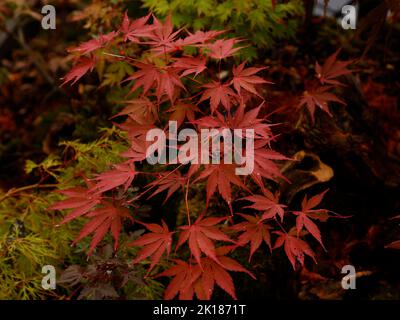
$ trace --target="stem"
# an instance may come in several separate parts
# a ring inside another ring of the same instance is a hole
[[[102,54],[118,58],[131,60],[136,61],[137,61],[136,59],[126,56],[124,56],[116,54],[105,52],[103,50]]]
[[[129,203],[130,203],[138,199],[146,193],[153,188],[157,186],[158,185],[152,185],[146,190],[141,193],[132,199],[126,202]],[[158,180],[161,181],[165,179],[174,172],[180,168],[184,164],[180,164],[180,165],[170,172],[165,176]]]
[[[185,201],[187,214],[188,224],[190,228],[191,225],[190,212],[189,210],[188,197],[189,183],[190,177],[188,177],[187,180],[186,186]]]
[[[1,202],[6,199],[6,198],[18,193],[28,190],[38,188],[49,188],[56,187],[59,185],[57,184],[45,184],[41,185],[38,183],[39,184],[30,185],[18,188],[17,189],[13,188],[7,191],[7,193],[0,198],[0,202]]]
[[[284,233],[287,234],[287,232],[286,231],[278,220],[277,217],[275,220]]]

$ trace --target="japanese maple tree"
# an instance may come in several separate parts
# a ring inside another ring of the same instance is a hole
[[[315,220],[325,221],[327,210],[315,209],[321,202],[325,193],[303,200],[301,210],[292,211],[279,199],[279,183],[286,180],[280,169],[280,162],[292,160],[273,149],[276,135],[273,131],[273,125],[265,115],[267,108],[261,88],[272,84],[261,76],[266,66],[249,66],[244,62],[236,66],[233,57],[245,45],[242,39],[225,39],[222,31],[199,31],[173,30],[170,15],[163,23],[151,14],[133,21],[125,14],[119,29],[83,43],[70,50],[75,65],[64,78],[63,84],[74,84],[101,64],[123,62],[128,64],[135,70],[123,80],[122,85],[127,86],[126,107],[112,118],[118,127],[125,132],[129,144],[121,156],[124,161],[110,165],[108,170],[94,174],[85,187],[78,186],[60,192],[67,198],[49,207],[56,210],[72,209],[61,223],[84,217],[88,221],[74,242],[91,235],[90,255],[109,232],[113,237],[115,250],[123,250],[119,244],[125,221],[144,227],[148,231],[126,245],[140,248],[132,264],[149,262],[148,276],[154,276],[157,265],[170,266],[156,276],[169,276],[170,281],[165,291],[165,299],[171,299],[177,296],[182,299],[210,299],[217,285],[236,300],[236,292],[230,272],[242,272],[253,278],[253,274],[232,258],[232,252],[244,247],[249,247],[249,260],[265,243],[271,252],[282,247],[294,269],[303,264],[305,256],[316,259],[307,240],[314,238],[322,245],[322,237]],[[147,148],[146,133],[152,128],[159,128],[167,133],[166,124],[168,120],[176,120],[179,127],[191,128],[199,132],[204,128],[225,129],[254,129],[254,170],[249,178],[234,174],[237,164],[198,164],[192,163],[150,167],[145,161]],[[347,63],[337,62],[335,54],[321,67],[318,63],[316,67],[321,86],[303,96],[299,105],[306,105],[313,117],[316,105],[329,113],[328,102],[342,102],[328,90],[338,84],[336,77],[348,73]],[[166,224],[172,219],[145,221],[132,210],[132,204],[146,201],[158,194],[164,194],[165,202],[171,201],[172,195],[183,198],[186,205],[186,223],[176,226]],[[204,212],[194,219],[188,197],[194,187],[203,189],[206,203]],[[137,185],[138,177],[145,177],[151,181],[136,196],[129,192],[129,187]],[[210,210],[209,204],[221,196],[227,211],[216,213]],[[142,50],[134,56],[127,54],[132,45]],[[325,219],[319,216],[323,211]]]

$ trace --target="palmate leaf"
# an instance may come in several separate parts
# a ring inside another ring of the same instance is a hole
[[[232,103],[232,99],[236,97],[236,95],[232,89],[231,89],[229,84],[223,84],[219,82],[213,81],[202,86],[207,89],[205,89],[199,101],[199,103],[206,100],[210,99],[210,103],[211,113],[215,112],[221,103],[225,109],[229,111],[231,107]]]
[[[147,274],[149,274],[159,261],[164,252],[169,256],[171,250],[172,238],[172,234],[174,233],[169,231],[168,227],[164,221],[162,221],[162,226],[155,224],[147,224],[142,222],[138,222],[147,228],[151,232],[145,234],[138,239],[133,241],[128,245],[133,246],[142,246],[142,249],[134,260],[134,263],[137,263],[151,256],[151,264]]]
[[[72,81],[71,85],[72,85],[76,82],[82,77],[89,71],[92,71],[96,64],[96,62],[95,57],[80,57],[72,69],[67,73],[63,79],[65,81],[60,85],[62,86],[71,81]]]
[[[224,115],[220,112],[216,111],[214,115],[208,115],[191,122],[198,125],[202,128],[215,128],[222,129],[227,128],[231,130],[241,129],[243,134],[242,133],[244,139],[246,136],[245,130],[248,129],[254,130],[254,139],[261,139],[269,141],[272,137],[271,128],[270,130],[271,125],[265,122],[264,118],[259,118],[258,115],[260,111],[264,105],[264,101],[257,107],[246,111],[244,105],[240,104],[233,114],[229,113]]]
[[[254,216],[243,214],[238,213],[238,215],[242,216],[246,221],[236,224],[231,227],[234,231],[242,232],[239,237],[237,242],[239,246],[243,246],[250,243],[250,248],[249,263],[255,251],[259,248],[263,241],[267,244],[271,251],[271,241],[270,232],[271,226],[264,222],[263,216]]]
[[[339,48],[335,53],[328,57],[323,66],[320,66],[317,61],[315,67],[317,77],[322,85],[328,84],[329,85],[341,85],[341,83],[335,79],[341,76],[352,73],[352,71],[346,68],[354,61],[338,61],[337,56],[341,50]]]
[[[174,58],[175,62],[173,63],[173,67],[177,70],[183,70],[179,77],[184,77],[186,76],[194,73],[194,77],[195,77],[202,72],[207,68],[206,63],[206,59],[204,58],[197,58],[189,56],[187,57]]]
[[[131,94],[141,87],[143,87],[143,91],[142,96],[145,96],[151,88],[155,88],[157,100],[160,102],[163,95],[165,95],[171,100],[169,101],[174,101],[174,93],[178,88],[186,90],[180,79],[178,72],[180,70],[172,66],[168,66],[161,68],[149,63],[137,62],[133,65],[140,69],[131,75],[124,81],[134,80],[135,82],[130,91]]]
[[[318,107],[328,114],[328,115],[332,117],[328,104],[330,102],[336,102],[345,105],[347,104],[332,93],[328,92],[333,86],[323,86],[311,91],[305,91],[298,105],[298,107],[306,106],[310,114],[312,122],[314,122],[314,115],[316,107]]]
[[[94,194],[91,188],[92,185],[89,181],[88,186],[90,188],[79,187],[75,187],[58,191],[60,193],[68,197],[67,199],[58,202],[48,207],[48,210],[56,210],[73,209],[69,214],[65,216],[61,223],[62,224],[66,223],[76,218],[86,214],[97,205],[101,202],[101,194]]]
[[[104,35],[100,35],[99,37],[80,44],[78,47],[70,49],[69,51],[72,52],[76,52],[82,55],[84,55],[92,52],[105,46],[110,42],[116,37],[118,33],[114,31]]]
[[[240,47],[235,47],[233,46],[241,41],[242,40],[240,40],[232,38],[230,39],[220,39],[210,44],[206,44],[205,46],[209,51],[210,49],[209,57],[220,60],[229,57],[233,55],[239,50],[242,48]]]
[[[140,43],[140,38],[147,37],[151,36],[151,32],[156,28],[155,26],[146,24],[152,14],[148,14],[147,16],[139,18],[131,22],[126,11],[119,31],[123,34],[123,39],[125,42],[129,40],[134,43]]]
[[[246,190],[247,188],[236,174],[235,170],[237,166],[233,164],[222,164],[215,164],[205,165],[205,169],[200,174],[198,178],[193,181],[195,182],[207,178],[206,195],[206,206],[208,206],[211,197],[217,190],[222,197],[228,204],[232,212],[231,203],[232,205],[232,196],[231,183]]]
[[[173,28],[171,15],[168,15],[163,24],[157,19],[153,15],[153,23],[154,29],[148,37],[148,39],[145,43],[151,46],[151,51],[156,54],[164,54],[168,52],[176,50],[178,47],[175,42],[177,35],[181,32],[182,28],[176,31],[173,31]]]
[[[217,261],[206,257],[201,258],[201,266],[197,263],[190,263],[180,260],[174,260],[175,264],[169,269],[157,275],[157,277],[166,276],[173,278],[165,290],[164,298],[168,300],[172,299],[179,294],[179,299],[186,300],[193,299],[195,294],[199,300],[210,300],[213,293],[215,284],[229,294],[234,299],[236,299],[235,287],[231,275],[226,271],[241,272],[246,273],[255,279],[254,275],[236,261],[226,256],[232,247],[224,246],[216,249]]]
[[[299,262],[301,266],[304,266],[304,259],[305,255],[310,257],[316,262],[314,253],[311,249],[307,243],[299,238],[287,233],[284,233],[280,231],[273,232],[279,236],[275,243],[274,249],[278,248],[284,245],[284,249],[287,256],[294,270],[296,269],[296,262]]]
[[[117,250],[119,243],[119,236],[121,231],[123,219],[128,219],[133,220],[129,213],[129,210],[117,204],[105,200],[101,202],[101,207],[97,208],[86,215],[90,220],[83,228],[78,236],[74,241],[75,244],[88,235],[93,234],[88,254],[91,255],[95,248],[105,236],[109,230],[110,230],[114,240],[114,249]]]
[[[318,219],[324,221],[327,219],[325,215],[319,215],[316,213],[327,213],[327,209],[315,209],[321,202],[324,196],[329,189],[328,189],[323,192],[308,199],[307,198],[307,194],[304,198],[302,202],[302,207],[301,211],[292,211],[297,216],[296,220],[296,224],[297,234],[299,235],[303,228],[304,227],[309,231],[312,236],[324,247],[322,240],[320,231],[317,225],[309,218]]]
[[[177,121],[177,126],[178,128],[183,124],[186,119],[192,123],[195,119],[195,113],[200,113],[200,112],[199,108],[195,105],[187,103],[186,102],[177,100],[179,101],[176,101],[173,107],[168,110],[167,111],[167,112],[171,112],[171,114],[169,118],[169,121]]]
[[[263,212],[262,216],[260,217],[261,221],[269,219],[276,218],[276,215],[280,217],[281,223],[283,221],[286,205],[279,204],[279,194],[274,194],[268,190],[264,188],[263,190],[264,194],[259,196],[258,194],[245,197],[240,200],[247,200],[254,203],[246,208],[251,208]]]
[[[260,77],[255,75],[257,73],[263,70],[267,67],[259,68],[252,67],[244,69],[245,61],[237,67],[233,67],[233,78],[232,82],[235,89],[240,96],[241,92],[241,88],[248,91],[255,95],[260,96],[253,85],[265,83],[270,83]]]
[[[94,193],[102,193],[116,188],[122,185],[125,192],[128,189],[137,173],[135,167],[133,163],[123,163],[115,165],[113,169],[104,172],[100,174],[95,178],[96,184],[93,188]]]
[[[153,187],[157,187],[157,189],[150,195],[148,199],[149,199],[162,192],[168,190],[167,195],[163,203],[164,203],[169,199],[172,194],[178,190],[183,187],[186,180],[186,178],[182,176],[178,171],[175,172],[165,172],[159,175],[158,179],[148,184],[150,185],[147,186]]]
[[[224,255],[218,255],[218,263],[214,260],[207,257],[201,259],[201,264],[203,268],[200,276],[193,284],[194,291],[199,300],[210,300],[214,290],[215,284],[230,295],[233,299],[237,300],[234,284],[231,275],[226,271],[242,272],[246,273],[255,279],[254,275],[236,261]]]
[[[213,240],[228,242],[235,242],[228,237],[228,236],[218,229],[215,225],[227,219],[224,217],[219,218],[215,217],[203,218],[205,217],[201,216],[193,224],[180,227],[181,231],[178,242],[176,247],[177,249],[184,243],[188,241],[189,246],[190,250],[198,264],[201,265],[201,253],[203,253],[210,258],[217,261],[217,257]]]
[[[193,299],[194,290],[193,287],[193,283],[198,279],[202,272],[199,265],[195,265],[189,264],[184,261],[178,259],[174,259],[175,265],[163,272],[157,275],[156,277],[166,276],[169,277],[173,277],[166,289],[164,295],[164,299],[169,300],[173,299],[177,295],[179,295],[179,299],[184,300],[189,300]]]

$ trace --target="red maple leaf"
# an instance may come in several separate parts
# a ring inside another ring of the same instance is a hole
[[[220,60],[228,57],[233,55],[235,53],[243,47],[236,47],[235,49],[234,45],[240,42],[240,40],[232,38],[230,39],[219,39],[212,43],[211,43],[204,45],[210,51],[208,55],[209,57]]]
[[[182,176],[179,171],[174,171],[176,172],[165,172],[160,174],[158,179],[154,181],[149,184],[150,187],[157,187],[156,191],[152,193],[150,197],[147,199],[149,199],[158,194],[161,192],[168,190],[167,195],[163,203],[165,203],[173,193],[177,191],[178,189],[183,187],[185,182],[185,177],[182,177]]]
[[[189,300],[193,299],[194,292],[192,284],[198,279],[202,272],[200,266],[196,264],[196,265],[189,264],[181,260],[177,259],[172,261],[174,261],[175,265],[159,274],[156,277],[166,276],[173,277],[166,289],[164,293],[164,299],[169,300],[173,299],[177,295],[179,294],[179,299],[184,300]]]
[[[151,36],[151,31],[157,27],[150,25],[146,24],[152,14],[148,14],[147,16],[139,18],[133,21],[130,21],[126,12],[125,13],[120,29],[120,31],[123,35],[123,39],[125,42],[128,40],[135,43],[141,43],[139,38],[143,37],[147,37]]]
[[[264,122],[264,119],[258,117],[259,112],[263,106],[264,102],[257,107],[246,111],[245,110],[245,106],[241,103],[233,114],[227,113],[224,117],[220,112],[216,111],[214,116],[206,116],[196,120],[191,123],[197,124],[205,128],[222,128],[220,129],[228,128],[232,130],[241,129],[243,134],[242,138],[246,137],[245,129],[249,129],[254,130],[254,139],[259,139],[270,140],[272,135],[270,127],[271,125]]]
[[[134,263],[137,263],[151,256],[151,264],[148,273],[148,275],[151,271],[159,261],[163,253],[166,252],[168,257],[171,250],[172,238],[172,234],[174,233],[169,231],[168,227],[164,221],[162,221],[162,226],[153,223],[149,224],[144,223],[140,222],[139,223],[145,226],[151,232],[145,234],[138,239],[130,243],[129,246],[141,246],[143,247],[134,260]]]
[[[178,70],[182,70],[183,71],[179,77],[183,77],[193,73],[195,74],[194,77],[195,77],[206,69],[206,59],[204,58],[200,58],[194,57],[188,56],[190,57],[185,57],[175,58],[175,61],[172,66]]]
[[[76,187],[67,189],[58,191],[57,192],[69,197],[66,199],[58,202],[50,206],[47,210],[55,210],[74,209],[67,216],[66,215],[60,224],[63,224],[72,220],[87,213],[97,205],[101,202],[101,194],[93,194],[92,188]]]
[[[203,218],[202,214],[193,224],[179,227],[183,230],[180,234],[177,246],[177,250],[184,242],[188,241],[189,246],[190,250],[194,257],[197,262],[201,265],[201,254],[202,252],[207,256],[216,261],[218,261],[213,240],[229,242],[234,242],[230,238],[217,228],[218,227],[214,226],[222,221],[226,220],[226,217],[215,217]]]
[[[241,200],[247,200],[253,202],[253,204],[249,206],[246,206],[246,208],[250,208],[264,212],[260,218],[260,222],[267,219],[276,218],[277,214],[280,218],[282,223],[284,216],[286,205],[279,204],[279,194],[274,194],[267,189],[263,188],[263,195],[253,195],[242,198]]]
[[[203,44],[226,32],[226,31],[222,30],[218,30],[204,31],[199,30],[194,33],[192,33],[188,32],[188,34],[185,38],[181,39],[178,39],[175,43],[180,46],[191,46],[196,45]]]
[[[236,185],[244,189],[247,189],[235,172],[236,165],[232,164],[209,164],[211,165],[206,165],[204,170],[194,182],[207,178],[207,183],[206,190],[207,188],[206,202],[206,206],[208,206],[211,197],[217,190],[228,204],[232,212],[231,203],[232,203],[231,188],[231,184]]]
[[[175,265],[156,276],[158,277],[163,276],[174,277],[166,288],[164,296],[165,299],[172,299],[179,293],[179,299],[188,300],[193,299],[195,293],[200,300],[210,299],[214,290],[215,284],[229,294],[232,298],[236,299],[235,290],[231,275],[226,271],[241,272],[246,273],[255,279],[254,275],[243,267],[236,261],[224,255],[229,252],[231,248],[227,246],[216,248],[218,262],[207,257],[201,258],[201,266],[198,264],[187,263],[181,260],[174,260]]]
[[[222,84],[221,82],[211,81],[213,82],[203,85],[204,88],[207,88],[203,93],[199,101],[199,103],[205,100],[210,99],[210,103],[211,113],[214,113],[217,109],[220,103],[226,108],[224,109],[230,110],[232,97],[233,98],[237,96],[231,88],[229,84]]]
[[[70,49],[69,51],[73,52],[77,52],[80,54],[84,55],[96,50],[105,46],[112,40],[117,36],[117,32],[114,31],[104,35],[100,35],[98,38],[90,40],[86,42],[81,43],[78,47]]]
[[[297,237],[294,236],[287,233],[284,233],[280,231],[273,232],[279,236],[275,244],[274,249],[278,248],[284,244],[284,249],[287,256],[292,265],[294,270],[296,269],[296,260],[304,267],[304,256],[307,255],[313,259],[315,263],[316,262],[314,253],[311,249],[306,242]]]
[[[177,121],[177,126],[178,128],[182,125],[185,120],[186,119],[192,122],[195,120],[195,112],[200,112],[199,108],[196,106],[192,104],[186,103],[182,101],[177,101],[172,108],[166,111],[168,112],[172,112],[169,118],[169,121]]]
[[[352,71],[346,68],[354,61],[337,61],[337,56],[340,51],[340,49],[330,56],[329,56],[322,67],[316,62],[315,68],[317,76],[322,85],[326,84],[333,85],[341,85],[341,83],[334,79],[340,76],[352,73]]]
[[[140,98],[132,99],[126,102],[127,106],[121,111],[117,114],[112,117],[113,118],[118,116],[122,116],[127,115],[134,120],[139,120],[147,117],[151,117],[157,120],[158,114],[158,109],[156,105],[150,100],[146,97],[142,97]]]
[[[70,84],[72,85],[76,82],[88,72],[89,70],[92,71],[96,63],[96,61],[94,57],[80,57],[77,61],[73,68],[61,79],[65,81],[60,85],[62,86],[71,81],[74,81]]]
[[[327,219],[326,215],[320,215],[317,213],[327,213],[327,209],[312,209],[320,204],[324,196],[329,189],[328,189],[323,192],[310,198],[308,201],[307,194],[304,198],[302,202],[302,207],[301,211],[292,211],[297,216],[296,221],[296,227],[298,236],[304,226],[308,230],[313,237],[324,247],[322,241],[320,230],[317,226],[310,218],[317,219],[324,221]]]
[[[146,159],[148,146],[149,147],[151,144],[151,142],[146,142],[139,139],[131,139],[130,144],[131,144],[129,149],[121,154],[122,157],[129,158],[128,162],[134,162],[141,161],[145,159]]]
[[[115,125],[126,132],[130,140],[134,140],[136,139],[141,143],[146,141],[146,136],[149,130],[157,127],[154,124],[154,119],[151,117],[144,117],[139,115],[134,119],[131,117],[127,118],[125,122],[120,124],[115,123]]]
[[[166,67],[160,72],[157,83],[156,95],[159,102],[163,94],[167,95],[171,102],[175,101],[174,96],[175,89],[179,87],[184,90],[186,90],[179,77],[177,69],[173,67],[169,66],[170,67]]]
[[[155,87],[157,99],[160,101],[163,94],[165,94],[169,97],[170,101],[174,101],[174,90],[179,87],[185,90],[185,88],[182,83],[179,76],[178,71],[176,68],[169,66],[161,68],[154,65],[140,62],[136,62],[135,66],[141,70],[135,72],[124,81],[134,80],[135,82],[130,91],[130,93],[135,92],[138,88],[143,87],[143,97],[151,89],[149,88]]]
[[[168,15],[164,23],[162,23],[153,16],[153,23],[154,29],[148,37],[150,39],[143,43],[145,43],[151,46],[151,51],[154,53],[163,54],[167,52],[173,51],[177,49],[177,46],[175,42],[176,36],[180,33],[182,29],[176,30],[178,31],[173,32],[173,27],[172,22],[171,15]]]
[[[332,87],[330,86],[323,86],[309,92],[307,91],[304,92],[298,106],[300,107],[306,105],[309,111],[311,118],[312,122],[314,122],[314,114],[316,106],[317,106],[327,113],[328,115],[332,116],[328,106],[328,102],[336,102],[345,105],[346,103],[338,98],[332,93],[328,92]]]
[[[280,169],[274,161],[281,160],[291,160],[280,153],[266,147],[267,142],[265,141],[259,140],[254,143],[254,168],[251,177],[260,187],[264,188],[264,183],[262,179],[263,178],[275,181],[279,178],[288,181],[282,174]],[[251,155],[246,156],[250,157]]]
[[[92,219],[88,222],[87,222],[76,239],[72,242],[75,244],[82,239],[88,235],[93,234],[88,254],[91,255],[93,251],[98,244],[104,237],[109,230],[111,230],[111,233],[114,239],[114,247],[115,251],[118,247],[119,241],[119,235],[121,231],[122,225],[122,220],[126,218],[133,220],[129,214],[129,210],[123,207],[114,204],[108,201],[102,201],[102,207],[96,209],[87,214],[85,216]]]
[[[115,188],[119,186],[123,185],[125,191],[128,189],[137,173],[133,163],[124,163],[115,165],[113,169],[107,171],[100,174],[94,179],[97,183],[93,189],[96,193],[102,193]]]
[[[271,251],[271,242],[269,229],[270,231],[271,227],[267,224],[266,224],[261,216],[254,216],[243,214],[237,213],[243,217],[246,221],[233,225],[231,228],[236,231],[242,232],[237,241],[240,246],[247,245],[245,244],[250,243],[250,249],[249,262],[255,252],[260,246],[263,241],[267,244]]]
[[[245,61],[237,67],[233,66],[233,78],[232,82],[235,89],[239,95],[241,94],[240,90],[242,88],[256,95],[261,97],[256,90],[254,86],[255,84],[270,83],[258,76],[255,76],[256,73],[267,68],[266,67],[260,68],[251,67],[244,69]]]
[[[236,261],[222,254],[227,251],[224,246],[216,249],[218,257],[218,263],[212,259],[205,257],[201,259],[202,271],[200,276],[193,285],[193,287],[197,297],[201,300],[210,300],[216,284],[222,289],[230,295],[233,299],[237,299],[234,285],[231,275],[226,271],[242,272],[246,273],[255,279],[254,275]]]

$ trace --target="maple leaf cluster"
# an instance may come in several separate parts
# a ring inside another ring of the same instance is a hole
[[[249,261],[264,242],[271,251],[282,246],[293,268],[304,264],[304,257],[308,256],[315,260],[314,253],[304,238],[309,234],[323,246],[322,237],[314,220],[326,221],[329,211],[317,208],[326,192],[302,201],[301,210],[291,211],[281,203],[278,190],[270,191],[267,182],[272,180],[274,185],[285,179],[280,170],[279,161],[289,161],[287,157],[272,149],[274,138],[270,123],[266,117],[266,104],[260,89],[269,83],[259,75],[266,67],[246,67],[246,63],[231,67],[235,53],[239,51],[242,39],[222,39],[223,31],[199,31],[192,33],[173,29],[170,16],[163,23],[151,14],[131,22],[126,13],[118,30],[81,44],[70,50],[76,60],[75,65],[64,79],[64,83],[74,83],[95,67],[99,59],[105,59],[110,63],[123,60],[135,70],[122,82],[130,88],[125,108],[114,117],[125,120],[117,125],[126,132],[130,144],[128,150],[122,153],[123,162],[111,165],[110,169],[87,179],[87,187],[76,187],[60,191],[67,198],[49,207],[58,210],[71,209],[62,222],[66,223],[80,216],[89,219],[74,242],[92,234],[89,255],[109,231],[114,239],[114,249],[118,249],[119,240],[125,220],[141,225],[148,231],[128,245],[140,248],[133,263],[149,261],[148,276],[159,266],[161,259],[173,256],[171,267],[156,276],[173,277],[165,291],[165,299],[171,299],[177,296],[182,299],[210,299],[216,285],[236,299],[235,287],[230,272],[243,272],[254,278],[253,274],[228,255],[233,251],[249,245]],[[145,161],[147,148],[146,133],[153,128],[164,128],[168,120],[176,120],[179,127],[190,127],[198,132],[202,129],[254,129],[254,169],[249,179],[236,175],[235,170],[240,164],[182,164],[169,171],[170,165],[147,173]],[[187,223],[172,230],[163,220],[161,224],[143,222],[128,208],[139,199],[144,201],[163,192],[167,202],[173,194],[178,193],[186,200]],[[193,222],[188,199],[189,191],[194,185],[205,186],[206,210]],[[345,65],[332,61],[318,68],[322,84],[336,85],[337,74],[345,74]],[[155,178],[144,187],[144,191],[132,198],[128,190],[141,174]],[[206,212],[217,193],[226,203],[227,213],[216,216]],[[318,94],[304,99],[312,112],[315,101],[335,99],[322,88]],[[142,57],[132,57],[121,54],[134,44],[143,48]],[[285,229],[288,215],[296,222],[292,228]],[[247,213],[238,213],[239,204]],[[238,200],[237,194],[250,194]]]
[[[302,95],[298,104],[298,107],[306,106],[306,107],[309,112],[312,122],[314,122],[314,114],[317,107],[328,114],[330,116],[332,116],[328,104],[334,102],[344,105],[347,105],[344,101],[338,98],[332,91],[334,89],[345,85],[338,80],[341,76],[347,75],[353,72],[347,68],[354,61],[341,61],[337,60],[337,57],[340,52],[339,48],[335,53],[328,57],[322,66],[316,61],[315,68],[317,82],[311,82]]]

